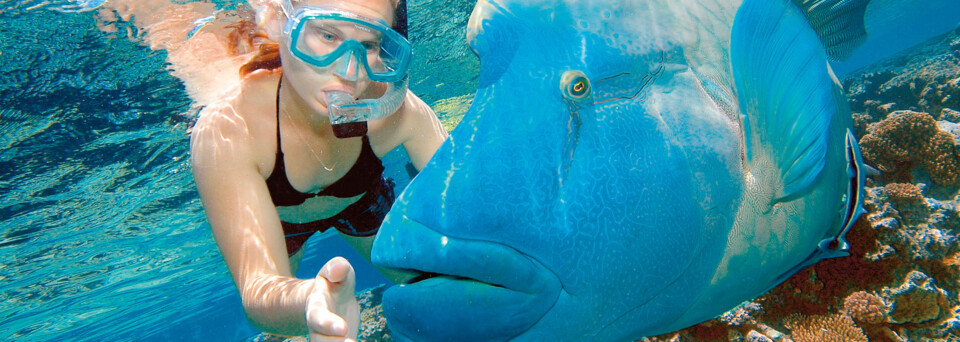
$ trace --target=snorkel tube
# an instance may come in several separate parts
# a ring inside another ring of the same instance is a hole
[[[334,135],[338,138],[348,138],[366,135],[368,131],[367,121],[379,119],[392,115],[403,104],[408,86],[408,75],[398,81],[389,83],[383,96],[378,99],[355,99],[347,92],[331,92],[327,94],[329,114]],[[395,23],[392,29],[408,39],[408,31],[406,0],[399,0],[395,13]]]

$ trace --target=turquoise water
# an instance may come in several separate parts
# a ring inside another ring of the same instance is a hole
[[[258,333],[244,320],[236,291],[209,232],[189,170],[187,131],[199,110],[189,100],[182,84],[165,70],[165,51],[152,51],[138,42],[139,32],[130,24],[131,32],[115,38],[97,30],[94,12],[71,12],[78,8],[68,1],[6,1],[0,8],[0,81],[0,219],[0,340],[44,341],[51,340],[125,341],[164,340],[240,341]],[[416,49],[412,89],[429,103],[474,92],[477,63],[463,41],[465,24],[472,2],[426,2],[410,0],[411,33]],[[956,0],[925,1],[922,8],[902,0],[876,0],[886,5],[868,15],[868,28],[875,27],[876,33],[852,61],[837,65],[839,74],[848,72],[956,26],[960,13]],[[308,248],[323,244],[323,253],[308,256],[299,276],[311,276],[328,257],[342,253],[355,258],[352,250],[335,240],[312,241]],[[358,289],[377,285],[385,281],[365,263],[353,261],[358,270]],[[386,159],[389,174],[402,186],[407,182],[402,154],[394,153]],[[894,22],[923,22],[919,24],[893,29]],[[229,8],[236,3],[219,2],[220,8]]]
[[[46,341],[51,340],[185,340],[238,341],[258,333],[245,321],[236,291],[208,228],[189,168],[188,131],[197,114],[181,83],[165,69],[165,51],[153,51],[137,42],[141,35],[132,24],[120,24],[132,32],[113,38],[97,29],[94,12],[63,12],[77,9],[69,2],[32,1],[0,4],[0,94],[0,190],[3,194],[0,204],[0,260],[0,322],[0,340]],[[311,278],[328,258],[340,254],[352,259],[358,273],[358,290],[387,282],[349,247],[333,238],[308,244],[324,244],[322,253],[306,256],[298,276]],[[432,75],[414,81],[414,87],[433,88],[440,77],[455,81],[457,85],[429,90],[426,101],[470,93],[472,71],[457,75]],[[401,186],[408,182],[403,154],[394,153],[386,158],[387,171]],[[450,58],[443,56],[417,63],[448,63]],[[467,12],[470,6],[453,7],[443,10]],[[441,48],[441,40],[431,36],[432,45]],[[459,63],[452,70],[470,68]],[[464,29],[465,23],[450,29]],[[462,45],[460,56],[468,52]],[[222,9],[233,3],[220,3]]]
[[[41,9],[3,13],[0,95],[3,133],[0,184],[3,193],[0,244],[2,291],[0,340],[79,340],[78,333],[90,340],[131,340],[153,336],[197,317],[212,317],[235,326],[243,320],[231,291],[230,280],[211,240],[190,174],[186,130],[195,114],[179,82],[164,70],[164,53],[151,51],[128,39],[110,39],[95,29],[92,15],[65,13]],[[191,300],[178,300],[187,292]],[[214,329],[224,333],[238,329]]]

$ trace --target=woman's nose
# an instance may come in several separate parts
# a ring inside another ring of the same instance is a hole
[[[360,75],[361,71],[359,58],[352,51],[345,54],[335,62],[334,71],[339,77],[347,81],[356,82]]]

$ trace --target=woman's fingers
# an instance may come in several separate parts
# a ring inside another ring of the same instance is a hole
[[[347,324],[343,318],[336,314],[325,309],[315,305],[316,308],[307,312],[307,316],[308,326],[311,332],[311,336],[315,334],[330,336],[344,337],[347,333]]]
[[[323,266],[318,275],[324,278],[329,282],[339,287],[348,286],[351,293],[353,292],[353,288],[355,281],[355,276],[352,266],[345,258],[339,257],[334,257]]]
[[[308,327],[311,331],[310,338],[312,342],[323,341],[356,341],[359,324],[359,307],[354,293],[355,277],[352,267],[346,259],[338,257],[330,260],[321,270],[315,280],[314,288],[308,298],[306,316]]]

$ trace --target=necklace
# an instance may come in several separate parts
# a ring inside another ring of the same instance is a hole
[[[299,131],[295,129],[295,132],[300,140],[310,151],[315,157],[321,165],[323,169],[329,172],[333,171],[339,162],[337,160],[331,167],[327,167],[322,158],[323,152],[322,148],[319,153],[313,148],[309,141],[305,139]],[[295,122],[289,112],[280,109],[279,96],[280,89],[280,85],[278,84],[277,110],[283,112],[288,118],[291,122]]]

